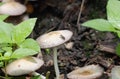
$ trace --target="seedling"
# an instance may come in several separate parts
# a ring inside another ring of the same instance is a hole
[[[8,16],[4,15],[0,15],[0,67],[4,68],[8,65],[7,64],[16,59],[17,59],[33,55],[38,54],[36,53],[40,52],[40,48],[38,44],[34,39],[28,38],[28,37],[32,31],[34,27],[36,20],[36,18],[29,19],[25,21],[20,23],[21,24],[15,25],[8,23],[3,22],[3,20]],[[5,73],[6,78],[5,76],[6,79],[7,79],[7,73]]]
[[[120,10],[120,6],[118,5],[120,5],[120,1],[118,0],[109,0],[107,4],[107,8],[106,6],[107,10],[107,20],[105,19],[96,19],[90,20],[82,24],[84,26],[88,27],[101,31],[105,31],[117,33],[117,34],[120,39],[120,12],[119,14]],[[120,57],[120,51],[117,49],[120,49],[120,45],[119,47],[120,44],[118,44],[118,46],[116,50],[117,53]]]

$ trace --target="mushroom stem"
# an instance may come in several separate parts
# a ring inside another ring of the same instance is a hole
[[[59,79],[60,72],[59,71],[57,59],[57,47],[54,47],[53,50],[54,56],[53,57],[54,63],[54,67],[56,75],[56,79]]]

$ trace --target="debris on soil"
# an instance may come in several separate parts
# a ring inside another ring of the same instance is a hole
[[[73,32],[73,36],[70,41],[69,41],[60,47],[59,46],[58,53],[58,62],[60,70],[61,75],[62,74],[61,79],[67,79],[67,74],[72,71],[77,67],[81,67],[93,64],[97,64],[104,68],[104,74],[98,79],[108,79],[110,75],[111,70],[114,65],[120,65],[120,59],[115,53],[115,48],[119,40],[115,34],[108,32],[100,32],[93,29],[88,28],[81,26],[79,27],[81,27],[79,30],[77,24],[76,26],[77,19],[79,12],[79,10],[82,0],[36,0],[29,0],[27,4],[29,10],[28,11],[29,17],[36,17],[38,18],[34,29],[32,37],[35,39],[39,36],[43,34],[51,31],[67,29],[72,31]],[[105,13],[106,8],[106,4],[108,0],[85,0],[85,2],[82,13],[80,21],[80,23],[82,23],[88,20],[96,18],[106,18],[106,11]],[[36,71],[44,75],[46,75],[47,72],[50,71],[50,75],[49,79],[54,79],[55,75],[52,56],[53,56],[52,50],[49,50],[49,53],[47,50],[42,50],[43,58],[45,62],[44,66],[38,70]],[[1,71],[0,73],[1,75]]]

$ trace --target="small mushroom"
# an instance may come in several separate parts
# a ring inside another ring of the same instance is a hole
[[[14,76],[18,76],[31,73],[32,72],[33,72],[41,67],[44,63],[45,62],[41,59],[39,59],[35,57],[28,57],[20,59],[14,61],[6,66],[6,67],[3,71],[9,75]]]
[[[0,6],[0,14],[11,15],[11,16],[15,16],[23,14],[26,10],[26,7],[18,2],[12,1],[5,3],[4,4]]]
[[[111,71],[111,79],[120,79],[120,66],[114,66]]]
[[[101,76],[102,75],[104,70],[103,71],[103,67],[102,69],[99,65],[90,65],[88,66],[87,66],[80,68],[77,69],[72,71],[73,72],[68,73],[67,76],[69,79],[95,79]]]
[[[72,42],[68,42],[70,43],[65,44],[65,48],[69,50],[73,48],[74,43]]]
[[[10,2],[15,0],[2,0],[2,2]]]
[[[45,34],[37,38],[36,40],[39,44],[41,48],[53,48],[54,56],[53,55],[54,59],[53,57],[54,63],[54,65],[56,74],[56,78],[59,79],[59,70],[57,62],[57,46],[58,46],[65,43],[67,41],[72,37],[73,33],[71,31],[67,30],[60,30],[58,31],[53,31]]]

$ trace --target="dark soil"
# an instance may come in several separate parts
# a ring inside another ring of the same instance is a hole
[[[74,34],[70,41],[69,41],[65,44],[73,43],[73,44],[72,48],[68,49],[65,45],[60,46],[58,50],[58,62],[60,70],[60,73],[64,75],[64,79],[67,79],[66,75],[77,67],[82,67],[86,65],[94,64],[98,64],[104,68],[105,70],[105,72],[102,77],[98,78],[101,79],[107,79],[109,78],[109,74],[111,70],[111,68],[115,65],[119,65],[120,63],[120,59],[115,53],[115,48],[119,40],[116,34],[108,32],[103,32],[97,31],[93,29],[87,28],[83,26],[80,26],[80,29],[79,26],[77,24],[77,20],[80,8],[81,2],[83,0],[36,0],[32,1],[32,0],[28,2],[27,5],[30,9],[27,13],[28,13],[30,17],[36,17],[38,18],[33,32],[31,35],[31,37],[35,39],[39,36],[45,33],[56,30],[66,29],[71,30]],[[96,18],[106,18],[106,8],[107,0],[85,0],[85,2],[82,13],[80,21],[80,24],[88,20]],[[45,62],[44,66],[37,71],[38,72],[44,75],[49,71],[50,71],[50,75],[49,79],[54,79],[55,75],[54,71],[52,55],[53,54],[51,48],[49,55],[43,48],[42,50],[43,58]]]

